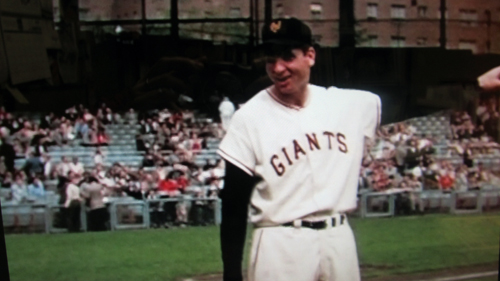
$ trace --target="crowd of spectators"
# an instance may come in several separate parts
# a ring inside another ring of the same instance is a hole
[[[23,169],[15,170],[13,160],[10,166],[6,161],[0,161],[0,177],[3,191],[10,191],[3,199],[15,204],[28,203],[38,200],[43,202],[45,194],[44,180],[57,182],[56,194],[59,194],[59,203],[62,207],[56,224],[71,231],[78,231],[80,227],[79,216],[81,204],[85,203],[89,211],[89,230],[103,230],[103,205],[110,200],[122,197],[130,197],[141,200],[148,199],[183,198],[189,194],[198,199],[191,204],[180,202],[152,203],[152,226],[169,226],[173,224],[187,224],[189,220],[199,225],[213,220],[213,205],[203,199],[217,196],[222,186],[224,171],[223,162],[213,157],[201,165],[196,163],[195,158],[207,145],[207,138],[221,138],[223,133],[220,124],[211,121],[197,122],[192,111],[172,113],[166,110],[146,112],[140,119],[132,109],[121,116],[102,105],[94,115],[83,107],[70,107],[61,118],[51,113],[47,115],[38,123],[28,121],[22,117],[13,119],[23,123],[23,129],[13,131],[11,126],[2,126],[2,145],[10,145],[13,151],[12,155],[26,158]],[[138,151],[144,151],[144,158],[139,168],[126,166],[116,162],[109,168],[104,166],[105,155],[98,146],[93,156],[94,168],[86,170],[77,157],[62,156],[58,163],[54,163],[47,152],[50,145],[70,145],[76,141],[81,144],[99,146],[107,143],[99,138],[98,132],[105,132],[106,124],[123,124],[121,123],[140,124],[140,133],[136,137],[136,147]],[[34,141],[34,134],[26,134],[33,126],[45,134]],[[23,139],[22,149],[16,150],[11,144],[20,141],[21,136],[31,136],[31,140]],[[66,137],[59,138],[60,142],[50,143],[56,133]],[[3,116],[13,116],[6,112]],[[130,213],[131,222],[134,216]],[[211,211],[212,216],[207,216]]]
[[[492,154],[500,147],[483,129],[482,125],[475,126],[466,112],[459,111],[451,113],[450,124],[452,139],[442,141],[418,131],[410,120],[381,127],[378,131],[376,141],[367,146],[359,179],[359,188],[361,192],[371,191],[393,193],[408,193],[413,211],[419,203],[418,198],[415,194],[423,190],[440,190],[447,193],[452,190],[463,191],[486,188],[499,185],[500,179],[497,169],[491,166],[487,166],[475,160],[479,155]]]
[[[206,198],[216,198],[223,185],[224,171],[224,162],[210,156],[202,166],[197,157],[208,145],[209,138],[221,139],[225,131],[221,123],[197,119],[192,111],[172,112],[166,109],[146,112],[139,114],[132,109],[122,114],[115,113],[103,104],[94,114],[82,106],[75,106],[68,109],[60,117],[50,113],[37,122],[33,122],[22,116],[16,117],[0,108],[1,133],[0,158],[0,177],[2,189],[10,191],[6,199],[15,204],[28,203],[44,199],[46,193],[44,181],[49,180],[57,182],[56,192],[59,196],[59,203],[62,207],[58,224],[73,232],[80,229],[79,214],[81,205],[86,206],[89,216],[89,230],[103,230],[107,228],[106,223],[107,210],[105,204],[115,199],[124,197],[150,201],[151,223],[152,227],[205,223],[211,220],[214,206]],[[421,133],[409,120],[381,127],[377,132],[376,141],[367,145],[359,178],[359,192],[371,191],[382,192],[404,192],[410,194],[411,208],[415,209],[420,203],[415,191],[434,189],[443,191],[480,189],[485,186],[499,184],[499,177],[488,167],[472,161],[477,153],[490,153],[499,147],[483,128],[487,119],[478,114],[482,121],[475,126],[467,112],[458,111],[451,114],[450,124],[452,139],[446,141],[444,158],[439,157],[438,141],[432,136]],[[135,138],[136,150],[144,155],[138,168],[115,163],[110,167],[105,166],[106,155],[98,146],[106,145],[109,139],[105,129],[107,124],[140,124]],[[92,169],[86,169],[77,157],[62,156],[60,161],[55,164],[47,152],[50,145],[62,146],[75,144],[96,145]],[[13,161],[16,156],[26,158],[24,168],[16,171]],[[131,222],[135,220],[133,210],[128,210],[127,215]],[[187,196],[197,199],[189,203],[182,200]],[[178,202],[157,200],[174,197]],[[494,115],[490,107],[486,111],[492,119]],[[460,159],[459,163],[451,161],[453,157]]]

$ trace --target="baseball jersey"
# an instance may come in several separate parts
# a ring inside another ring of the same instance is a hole
[[[273,226],[297,219],[313,217],[317,214],[330,215],[347,211],[356,208],[357,182],[363,154],[365,137],[373,138],[380,121],[381,103],[378,96],[367,91],[341,89],[333,87],[326,89],[309,83],[308,88],[309,95],[303,108],[293,107],[282,103],[271,93],[269,88],[258,93],[233,115],[232,122],[218,149],[219,155],[252,176],[263,179],[255,187],[251,197],[251,221],[258,226]]]

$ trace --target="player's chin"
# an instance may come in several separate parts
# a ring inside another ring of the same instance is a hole
[[[293,93],[293,91],[292,87],[289,86],[291,85],[284,85],[281,83],[274,83],[275,87],[281,95],[282,94],[287,95]]]

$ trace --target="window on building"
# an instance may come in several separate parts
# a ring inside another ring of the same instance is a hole
[[[417,46],[426,46],[427,44],[427,38],[425,37],[418,37],[416,43]]]
[[[233,18],[237,18],[241,16],[241,11],[239,7],[231,7],[229,12],[229,16]]]
[[[214,15],[212,11],[204,11],[205,18],[212,18]]]
[[[477,51],[477,45],[475,41],[473,40],[460,40],[459,43],[458,48],[464,50],[470,50],[474,53],[478,52]]]
[[[378,47],[378,36],[376,35],[368,35],[368,39],[366,45],[370,47]]]
[[[279,17],[283,17],[284,15],[284,9],[282,4],[277,4],[276,7],[275,12],[276,10],[276,15]]]
[[[322,38],[322,35],[316,34],[318,35],[312,35],[313,42],[316,43],[320,43]]]
[[[319,17],[322,13],[322,5],[319,3],[312,3],[311,5],[310,3],[310,7],[311,15],[314,17]]]
[[[437,18],[440,19],[441,19],[441,11],[439,8],[437,11]],[[445,17],[447,20],[448,16],[448,11],[446,8],[445,13]]]
[[[367,18],[370,19],[376,19],[378,16],[378,4],[376,3],[368,3],[367,8]]]
[[[418,9],[418,16],[422,18],[428,17],[427,16],[427,6],[419,6]]]
[[[407,38],[400,36],[392,36],[391,39],[391,47],[404,47],[405,45],[405,39]]]
[[[462,23],[462,25],[476,25],[478,20],[478,15],[476,10],[466,9],[460,9],[459,11],[460,15],[460,19]]]
[[[406,18],[406,7],[403,5],[392,5],[391,8],[391,18],[396,19],[402,19]]]

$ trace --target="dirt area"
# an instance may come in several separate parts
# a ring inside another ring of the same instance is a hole
[[[464,267],[447,269],[428,272],[408,274],[394,275],[390,276],[378,277],[367,278],[367,277],[362,278],[363,281],[412,281],[435,280],[439,278],[443,278],[470,274],[477,273],[489,272],[494,271],[498,271],[499,268],[498,263],[491,263],[493,264],[488,264]],[[195,277],[179,279],[179,281],[222,281],[222,277],[221,274],[212,274],[214,275],[195,276]],[[364,272],[374,268],[370,267],[367,268],[363,267],[361,268],[362,276],[365,276]],[[481,278],[472,278],[470,279],[459,279],[462,280],[481,280]]]

